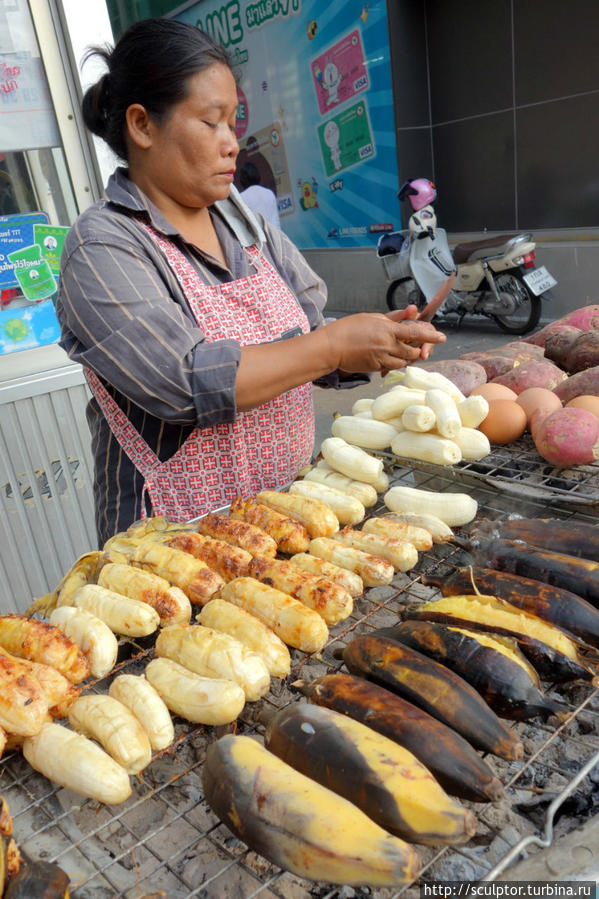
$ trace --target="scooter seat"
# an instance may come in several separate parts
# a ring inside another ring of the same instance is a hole
[[[496,248],[498,250],[509,240],[518,235],[514,234],[503,234],[495,237],[459,244],[454,247],[452,253],[453,258],[456,264],[462,264],[473,259],[477,259],[487,255],[493,255],[490,251]]]

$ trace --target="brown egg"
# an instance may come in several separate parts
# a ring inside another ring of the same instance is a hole
[[[479,426],[479,430],[483,432],[492,444],[504,444],[512,442],[521,436],[525,431],[527,422],[525,410],[515,400],[507,399],[495,399],[489,401],[489,413]]]
[[[566,407],[572,407],[585,409],[591,412],[599,418],[599,396],[591,395],[580,395],[566,403]]]
[[[516,400],[517,394],[509,388],[503,385],[488,382],[478,386],[472,390],[470,395],[481,395],[488,401],[496,399],[503,399]]]
[[[554,411],[562,407],[562,403],[558,396],[549,389],[537,387],[526,388],[526,389],[519,394],[516,401],[524,409],[527,419],[527,425],[529,428],[532,415],[536,409],[542,409],[549,412]]]

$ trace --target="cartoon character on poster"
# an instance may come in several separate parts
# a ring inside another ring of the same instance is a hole
[[[325,126],[323,132],[323,139],[330,151],[330,157],[332,165],[335,171],[341,168],[341,149],[339,144],[340,136],[339,127],[335,121],[329,121]]]
[[[325,65],[322,82],[324,90],[328,93],[327,102],[327,106],[339,103],[339,86],[342,79],[337,67],[334,62],[330,62]]]

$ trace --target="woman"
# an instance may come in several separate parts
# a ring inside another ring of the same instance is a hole
[[[333,371],[379,371],[398,367],[427,353],[426,346],[446,339],[429,324],[421,322],[396,322],[380,314],[358,314],[324,325],[325,287],[284,234],[254,217],[232,186],[238,149],[235,133],[237,86],[226,51],[193,26],[166,19],[149,19],[134,24],[110,51],[96,48],[109,70],[83,97],[83,117],[90,130],[103,138],[126,164],[110,177],[105,199],[84,212],[69,232],[62,257],[57,313],[62,327],[61,343],[71,358],[83,364],[94,397],[87,408],[95,465],[96,524],[100,543],[146,513],[182,521],[227,504],[234,496],[284,484],[310,459],[315,434],[310,381]]]

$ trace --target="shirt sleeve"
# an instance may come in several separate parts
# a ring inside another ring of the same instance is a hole
[[[63,253],[57,311],[62,329],[61,344],[71,358],[89,368],[141,408],[156,417],[172,423],[206,426],[235,419],[235,382],[240,355],[240,345],[234,340],[206,342],[205,337],[177,297],[180,293],[176,280],[166,264],[161,270],[141,243],[124,229],[118,240],[109,232],[94,239],[79,239],[72,235],[72,252]]]

